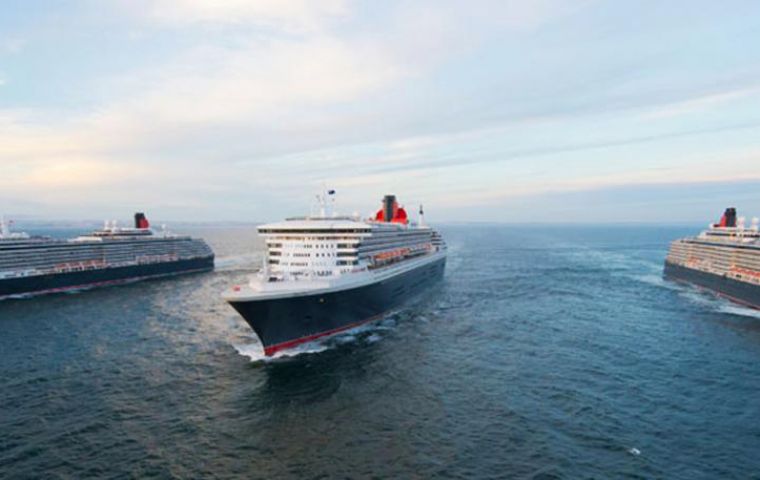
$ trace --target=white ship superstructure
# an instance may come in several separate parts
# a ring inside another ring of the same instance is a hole
[[[349,217],[320,215],[307,217],[292,218],[282,222],[262,225],[258,227],[259,234],[265,239],[267,249],[263,269],[245,286],[235,287],[236,297],[242,296],[245,291],[255,296],[267,293],[284,293],[345,286],[373,281],[387,271],[395,272],[406,266],[414,266],[420,262],[408,263],[414,260],[430,261],[445,255],[446,245],[438,232],[420,222],[409,222],[404,209],[396,205],[391,221],[377,220],[362,220],[358,217]]]

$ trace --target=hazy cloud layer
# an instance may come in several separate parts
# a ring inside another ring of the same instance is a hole
[[[565,221],[582,220],[596,192],[667,190],[680,193],[693,186],[737,184],[744,193],[735,203],[760,214],[760,195],[748,195],[753,181],[760,181],[760,49],[760,34],[754,24],[760,9],[754,2],[647,2],[629,5],[608,1],[355,2],[351,1],[140,0],[108,3],[83,0],[63,6],[53,1],[31,10],[22,2],[10,2],[0,27],[0,210],[22,215],[112,217],[143,208],[167,219],[264,220],[307,211],[314,192],[324,183],[338,188],[345,210],[369,211],[384,193],[394,191],[408,203],[425,202],[432,219],[524,220],[517,205],[527,200],[552,215],[551,199],[570,194],[574,200],[562,213]],[[623,202],[611,194],[604,197],[615,217],[648,218],[654,210],[639,202]],[[692,209],[663,194],[672,204],[671,214],[695,221],[724,206],[708,199]]]

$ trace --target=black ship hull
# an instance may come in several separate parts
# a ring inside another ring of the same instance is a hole
[[[214,256],[186,259],[168,262],[105,268],[90,270],[0,279],[0,300],[9,297],[46,294],[81,289],[105,286],[141,280],[212,270],[214,266]]]
[[[445,256],[411,270],[372,284],[351,289],[321,294],[285,298],[229,302],[235,308],[257,334],[264,347],[265,355],[270,356],[278,351],[325,336],[349,329],[376,319],[402,304],[405,300],[441,279],[445,268]]]
[[[678,265],[669,262],[665,262],[664,274],[667,278],[696,285],[711,291],[721,296],[723,296],[737,303],[756,309],[760,309],[760,286],[736,280],[728,277],[692,269]]]

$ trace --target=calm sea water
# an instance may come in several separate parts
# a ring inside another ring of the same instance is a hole
[[[265,361],[248,326],[218,296],[225,287],[242,281],[260,264],[260,245],[252,228],[199,229],[218,252],[218,269],[211,273],[84,292],[0,303],[0,478],[760,478],[760,314],[661,279],[661,269],[669,240],[694,232],[694,228],[454,226],[441,228],[451,248],[446,277],[440,285],[378,323],[301,349],[290,356]]]

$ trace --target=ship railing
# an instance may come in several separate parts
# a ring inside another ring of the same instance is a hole
[[[728,273],[729,276],[738,280],[747,281],[760,284],[760,271],[753,270],[745,268],[733,266]]]
[[[44,272],[37,269],[24,269],[26,270],[21,270],[0,272],[0,279],[20,278],[43,274]]]
[[[179,260],[179,256],[175,253],[170,254],[152,255],[143,255],[136,257],[135,262],[138,264],[145,264],[160,263]]]
[[[106,264],[103,260],[89,260],[87,261],[73,262],[69,262],[55,265],[51,270],[58,273],[65,272],[84,271],[104,268]]]
[[[164,261],[177,261],[181,258],[175,254],[171,254],[162,259],[157,259],[153,262],[138,262],[138,260],[117,262],[108,262],[101,259],[97,259],[75,262],[70,262],[60,263],[49,267],[43,268],[29,269],[21,271],[12,271],[0,272],[0,278],[13,278],[44,274],[49,273],[66,273],[95,270],[109,268],[117,268]],[[190,257],[182,257],[187,259],[204,258],[202,255],[195,255]]]
[[[371,269],[375,269],[384,267],[398,263],[408,259],[413,258],[434,252],[439,251],[437,248],[430,244],[412,246],[378,254],[371,257],[371,262],[368,268]]]

